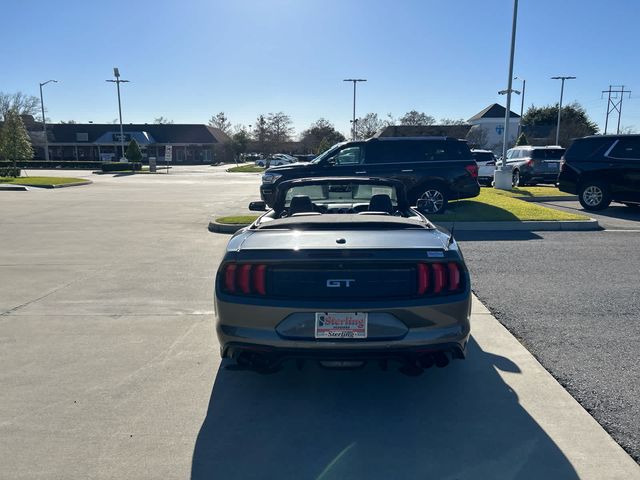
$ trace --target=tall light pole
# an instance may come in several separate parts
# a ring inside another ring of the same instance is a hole
[[[520,116],[518,127],[518,133],[517,137],[518,139],[522,132],[522,121],[524,106],[525,97],[526,79],[520,78],[516,75],[514,78],[522,81],[521,99],[521,103]]]
[[[357,123],[356,116],[356,84],[359,82],[366,82],[366,79],[345,79],[342,81],[349,82],[353,82],[353,107],[352,130],[352,140],[356,140],[356,121]]]
[[[558,114],[556,134],[556,140],[554,144],[559,145],[560,124],[561,120],[561,111],[562,107],[563,97],[564,84],[565,80],[576,79],[576,76],[555,76],[550,79],[557,79],[561,80],[561,89],[559,105]]]
[[[495,188],[506,190],[510,190],[512,186],[512,173],[507,169],[506,160],[507,147],[509,139],[509,130],[513,72],[513,65],[514,61],[517,18],[518,0],[514,0],[511,39],[510,55],[508,79],[508,86],[505,92],[507,95],[502,154],[502,162],[500,168],[495,171],[494,176],[494,184]]]
[[[121,107],[120,88],[120,83],[127,83],[130,81],[120,79],[120,75],[119,70],[116,66],[113,69],[115,80],[105,80],[108,82],[117,83],[117,92],[119,113],[120,129],[120,137],[122,153],[122,157],[120,158],[125,158],[124,136],[123,132],[122,115]]]
[[[50,82],[57,83],[57,80],[51,79],[43,83],[39,83],[40,89],[41,106],[42,116],[43,130],[45,146],[44,148],[45,154],[45,161],[49,161],[48,137],[47,133],[45,112],[43,98],[43,92],[42,87]]]

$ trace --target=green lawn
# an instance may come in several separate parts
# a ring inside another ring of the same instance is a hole
[[[450,221],[504,221],[547,221],[570,220],[587,220],[587,216],[569,213],[545,207],[534,203],[518,200],[516,195],[511,195],[507,192],[491,188],[483,188],[479,196],[475,198],[451,202],[445,214],[431,216],[430,219],[435,222]],[[532,188],[547,188],[545,187],[528,187]]]
[[[220,217],[216,219],[216,222],[226,224],[247,224],[251,223],[259,217],[256,215],[239,215],[237,216],[230,216]]]
[[[265,168],[256,166],[251,164],[249,165],[245,165],[233,167],[228,169],[227,171],[229,172],[238,173],[238,172],[243,173],[251,173],[264,172]]]
[[[35,186],[59,185],[80,182],[84,182],[87,180],[81,178],[59,177],[0,177],[0,183],[8,183],[20,185]]]
[[[556,196],[561,197],[566,196],[570,196],[570,194],[560,191],[556,186],[533,186],[531,187],[515,187],[510,191],[495,189],[491,189],[495,192],[505,196],[516,197],[528,197],[532,198],[539,197],[547,197]],[[488,189],[483,188],[483,191]]]

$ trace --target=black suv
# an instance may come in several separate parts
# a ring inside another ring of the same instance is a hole
[[[399,180],[405,185],[409,201],[426,214],[443,213],[449,200],[474,197],[479,194],[480,188],[477,180],[478,168],[465,141],[447,137],[380,137],[359,141],[342,142],[334,146],[307,164],[293,164],[269,168],[262,177],[261,197],[269,206],[273,206],[276,186],[283,181],[297,178],[318,177],[350,177],[357,176],[390,178]]]
[[[586,210],[600,210],[608,207],[612,200],[634,207],[640,206],[640,135],[598,135],[576,139],[564,155],[558,180],[558,186],[561,191],[578,195],[580,203]]]

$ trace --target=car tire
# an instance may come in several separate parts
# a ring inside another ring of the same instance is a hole
[[[515,187],[523,186],[522,180],[521,179],[519,170],[516,169],[512,171],[512,186]]]
[[[416,204],[417,207],[420,212],[427,215],[442,214],[446,209],[448,202],[448,197],[446,191],[440,186],[428,186],[423,189],[422,192],[417,195]]]
[[[579,201],[584,209],[595,211],[602,210],[608,207],[611,202],[610,194],[609,194],[608,189],[603,183],[594,181],[583,183],[579,190]]]

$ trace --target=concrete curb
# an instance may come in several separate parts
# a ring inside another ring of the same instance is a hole
[[[225,224],[217,222],[214,220],[209,221],[208,230],[213,233],[234,234],[239,230],[249,225],[250,224]]]
[[[27,189],[25,185],[2,184],[0,184],[0,185],[0,191],[27,191]]]
[[[528,197],[513,197],[520,200],[528,202],[554,202],[559,201],[557,202],[570,201],[578,201],[578,195],[568,195],[566,196],[550,196]]]
[[[596,218],[587,220],[567,221],[526,221],[522,222],[516,221],[488,222],[455,222],[455,230],[458,231],[587,231],[600,230],[601,228]],[[208,227],[209,232],[232,234],[245,227],[250,224],[224,224],[211,220]],[[453,222],[438,222],[431,219],[436,226],[449,230],[453,227]]]
[[[92,181],[88,180],[87,181],[77,182],[64,184],[54,185],[38,185],[23,184],[21,185],[31,187],[35,188],[54,189],[70,187],[88,185],[93,183]]]

